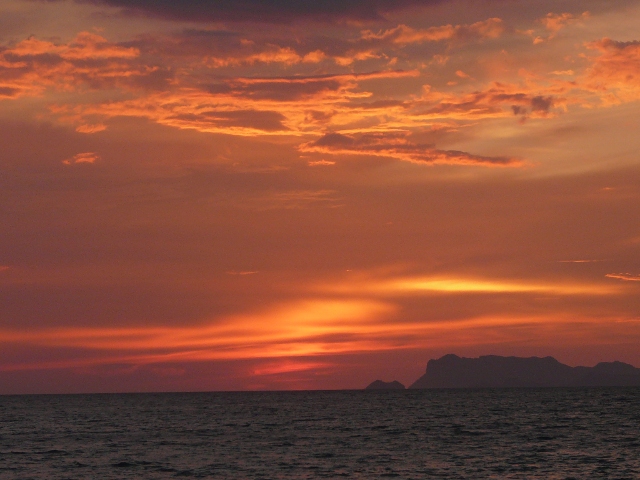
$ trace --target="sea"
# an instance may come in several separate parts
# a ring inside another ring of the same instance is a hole
[[[0,396],[0,479],[151,479],[184,478],[241,479],[389,478],[416,479],[542,478],[547,479],[640,479],[640,388],[551,388],[543,389],[476,389],[454,390],[242,392]]]

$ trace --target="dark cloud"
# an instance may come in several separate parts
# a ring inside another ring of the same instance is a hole
[[[518,95],[516,96],[505,96],[505,100],[511,97],[516,98],[525,104],[528,103],[531,109],[531,112],[535,112],[544,116],[549,113],[550,110],[554,103],[553,97],[536,96],[528,99],[525,95]],[[529,112],[525,106],[517,105],[512,105],[511,108],[515,116],[521,115],[526,117]]]
[[[227,94],[259,100],[292,101],[314,96],[327,91],[336,92],[342,85],[340,81],[336,79],[325,79],[319,78],[313,81],[291,81],[287,79],[275,78],[259,82],[246,82],[235,80],[230,80],[225,83],[221,83],[204,86],[203,89],[208,92],[216,95]]]
[[[514,115],[541,117],[546,117],[551,113],[553,108],[566,104],[567,99],[562,96],[557,96],[556,93],[564,93],[571,87],[566,85],[555,91],[553,95],[541,95],[539,90],[526,85],[512,85],[496,83],[491,88],[456,97],[452,96],[441,100],[437,104],[433,102],[425,110],[417,110],[418,113],[432,115],[468,116],[469,118],[486,116],[488,117],[501,115],[505,107],[510,108]]]
[[[338,133],[328,133],[323,136],[312,144],[315,146],[342,147],[348,146],[352,146],[357,142],[353,137]]]
[[[636,41],[638,40],[624,42],[622,41],[617,41],[607,38],[605,38],[598,42],[593,42],[592,45],[596,46],[603,49],[610,48],[619,49],[623,49],[629,47],[640,46],[640,41]]]
[[[531,107],[533,111],[543,112],[547,113],[553,105],[553,98],[551,97],[536,96],[531,99]]]
[[[375,109],[393,107],[405,107],[408,105],[404,101],[396,100],[377,100],[379,101],[367,102],[361,102],[357,104],[357,108],[362,109]]]
[[[19,91],[18,89],[7,87],[0,87],[0,96],[9,97],[16,95]]]
[[[128,13],[139,14],[173,20],[204,22],[216,21],[249,22],[288,23],[298,21],[316,21],[327,22],[345,20],[369,21],[382,19],[386,13],[414,6],[427,6],[441,3],[445,0],[270,0],[185,0],[178,2],[174,0],[88,0],[89,3],[100,4],[123,8]]]
[[[10,63],[37,63],[41,65],[54,66],[64,62],[60,55],[49,53],[45,53],[31,54],[27,53],[20,55],[10,52],[3,55],[5,60]]]

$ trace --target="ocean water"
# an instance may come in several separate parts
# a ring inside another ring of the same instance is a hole
[[[390,477],[408,479],[439,478],[542,478],[547,479],[640,478],[640,388],[579,388],[573,389],[541,389],[390,391],[381,392],[343,391],[70,395],[0,396],[0,479],[156,479],[173,478],[258,479],[351,478],[372,479]]]

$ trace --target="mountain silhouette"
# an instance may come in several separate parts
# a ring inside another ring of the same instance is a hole
[[[444,388],[492,388],[515,387],[566,387],[589,386],[640,386],[640,369],[618,361],[600,363],[593,367],[571,367],[561,363],[552,357],[532,357],[526,358],[489,355],[476,358],[466,358],[451,354],[428,361],[426,373],[408,388],[413,389]]]
[[[386,382],[380,380],[376,380],[367,386],[364,390],[404,390],[405,386],[398,381]]]

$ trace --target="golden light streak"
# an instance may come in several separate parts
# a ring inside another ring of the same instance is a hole
[[[71,347],[94,351],[95,356],[81,355],[77,358],[1,365],[0,370],[9,371],[34,369],[75,368],[85,366],[117,364],[141,365],[222,360],[285,358],[291,359],[273,363],[260,374],[271,374],[328,367],[327,363],[304,360],[297,364],[293,358],[303,357],[374,352],[405,349],[454,347],[483,344],[501,344],[562,342],[564,346],[581,344],[585,341],[605,344],[622,332],[630,339],[640,339],[637,327],[640,322],[638,318],[577,318],[573,315],[556,315],[542,316],[486,316],[455,320],[422,322],[418,321],[405,321],[389,318],[384,322],[361,318],[338,322],[322,330],[327,335],[347,337],[335,340],[317,335],[317,328],[301,325],[299,330],[290,334],[282,332],[278,327],[265,335],[249,330],[238,332],[230,344],[230,338],[215,339],[210,336],[215,327],[204,327],[200,330],[204,338],[200,338],[195,327],[182,328],[114,329],[92,328],[45,331],[17,334],[5,331],[0,334],[0,343],[17,342],[34,346],[45,345],[62,349]],[[257,322],[260,317],[254,317],[252,328],[262,326],[262,332],[269,330],[268,325],[275,325],[268,315]],[[334,301],[330,301],[319,311],[321,315],[338,304]],[[317,321],[317,315],[312,314],[305,321]],[[300,322],[305,323],[304,312]]]
[[[181,349],[185,350],[202,349],[262,350],[264,344],[280,344],[283,351],[294,351],[298,354],[313,353],[315,349],[311,344],[297,344],[302,339],[349,333],[359,330],[370,321],[383,315],[388,315],[396,309],[391,305],[377,301],[332,299],[301,301],[279,307],[256,315],[234,316],[213,324],[180,328],[176,327],[98,328],[69,328],[47,329],[30,332],[4,330],[0,342],[31,343],[46,346],[85,348],[100,350],[162,350]]]
[[[459,344],[478,342],[478,336],[469,332],[482,331],[481,336],[487,340],[503,338],[513,328],[560,328],[565,325],[585,322],[600,329],[601,320],[549,317],[482,317],[448,321],[419,321],[402,319],[398,314],[398,306],[374,298],[442,294],[535,294],[558,295],[606,295],[621,292],[618,286],[596,284],[548,283],[454,277],[411,277],[377,278],[361,275],[349,279],[313,285],[309,288],[316,293],[348,295],[348,298],[325,298],[296,301],[253,314],[236,315],[198,326],[176,327],[131,327],[109,328],[74,327],[25,331],[5,329],[0,334],[0,343],[87,351],[93,351],[96,355],[78,361],[74,359],[40,363],[38,368],[64,368],[68,366],[122,363],[138,364],[260,358],[298,357],[423,347],[444,342]],[[5,365],[4,369],[31,368],[26,365]],[[364,295],[375,299],[362,299]]]
[[[274,362],[269,362],[261,365],[252,371],[252,375],[275,375],[285,373],[297,372],[331,367],[335,366],[334,364],[321,362],[310,362],[306,361],[302,362],[296,362],[289,360]]]
[[[606,260],[590,259],[580,259],[578,260],[561,260],[557,262],[560,263],[593,263],[602,262]]]
[[[517,294],[572,295],[610,295],[624,291],[620,286],[607,284],[486,279],[469,277],[390,276],[367,274],[355,275],[306,287],[306,293],[325,297],[294,301],[251,314],[235,315],[194,326],[121,327],[117,328],[95,327],[42,328],[31,331],[12,329],[0,330],[0,343],[71,352],[77,358],[3,365],[4,371],[34,368],[73,368],[84,365],[171,363],[264,358],[302,357],[376,352],[441,345],[471,345],[481,340],[485,342],[519,341],[532,335],[532,331],[546,341],[554,337],[553,331],[568,331],[573,324],[579,331],[588,333],[607,325],[600,319],[568,318],[555,314],[543,317],[501,316],[487,316],[454,320],[419,320],[402,318],[399,306],[389,302],[391,298],[408,296],[478,294],[503,295]],[[631,328],[630,335],[634,335],[635,322],[624,327],[617,318],[618,328]]]
[[[428,277],[407,277],[384,280],[361,278],[346,282],[333,283],[317,286],[322,291],[327,291],[345,293],[362,293],[382,295],[413,295],[423,293],[443,293],[447,294],[460,293],[493,293],[497,294],[522,293],[541,293],[553,295],[609,295],[619,293],[619,289],[610,285],[601,284],[555,283],[542,283],[513,280],[504,280],[500,281],[476,278]]]

